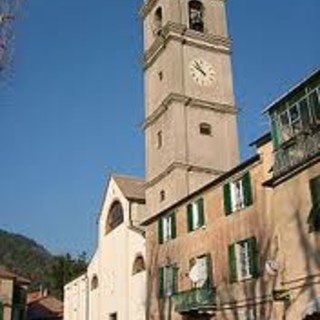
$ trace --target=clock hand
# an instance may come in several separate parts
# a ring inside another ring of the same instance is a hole
[[[206,75],[206,74],[203,70],[198,63],[195,63],[194,67],[196,67],[194,68],[201,72],[205,77]]]

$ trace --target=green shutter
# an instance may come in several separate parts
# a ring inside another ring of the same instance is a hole
[[[320,176],[318,176],[310,181],[310,188],[312,200],[313,205],[319,205],[320,203]]]
[[[275,119],[273,119],[271,123],[272,140],[273,142],[274,149],[277,149],[279,146],[279,131],[277,123]]]
[[[3,320],[4,316],[3,314],[4,312],[3,304],[1,300],[0,301],[0,320]]]
[[[172,239],[175,239],[176,237],[176,216],[174,210],[171,214],[171,233]]]
[[[176,264],[173,267],[173,288],[172,293],[174,294],[178,293],[178,272],[179,270]]]
[[[232,212],[231,194],[231,190],[230,185],[228,182],[227,184],[225,184],[223,188],[224,196],[224,203],[225,213],[226,215],[230,215]]]
[[[244,201],[245,206],[249,206],[253,203],[252,196],[252,191],[251,182],[250,173],[248,172],[246,172],[244,176],[242,181],[243,183]]]
[[[236,257],[235,244],[231,244],[228,249],[229,259],[229,266],[230,282],[236,282],[237,280],[237,264]]]
[[[249,241],[250,259],[250,272],[253,277],[256,278],[259,276],[259,260],[258,247],[257,242],[255,237],[253,237],[248,240]]]
[[[199,225],[200,227],[205,225],[204,208],[204,200],[205,199],[201,198],[197,200],[197,203],[199,215]]]
[[[206,256],[207,269],[208,277],[207,282],[206,280],[205,286],[209,287],[207,288],[212,288],[213,286],[213,281],[212,276],[213,272],[212,265],[212,259],[210,254],[209,252]]]
[[[159,298],[163,298],[164,296],[164,269],[163,267],[158,269],[158,292]]]
[[[158,240],[159,244],[163,244],[163,220],[161,216],[158,221]]]
[[[320,176],[317,177],[311,180],[309,184],[310,188],[312,202],[312,206],[307,222],[309,225],[309,232],[320,231]]]
[[[194,231],[193,230],[193,208],[192,203],[189,203],[187,206],[187,220],[188,232]]]

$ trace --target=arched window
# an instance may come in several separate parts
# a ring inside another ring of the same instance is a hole
[[[203,19],[204,9],[203,5],[200,1],[196,0],[191,0],[189,3],[189,25],[190,29],[201,32],[204,32],[204,24]]]
[[[91,290],[94,290],[98,288],[98,279],[97,275],[94,275],[91,281]]]
[[[155,12],[154,17],[154,34],[159,35],[161,31],[163,22],[163,18],[162,9],[161,7],[158,7]]]
[[[111,231],[123,223],[124,219],[123,214],[123,210],[120,202],[119,201],[115,201],[111,206],[109,212],[106,225],[106,233],[110,232]]]
[[[212,131],[211,130],[211,125],[207,123],[201,123],[199,126],[199,128],[200,134],[205,135],[211,135]]]
[[[143,271],[145,271],[146,267],[145,269],[145,262],[143,257],[141,254],[137,256],[134,261],[133,266],[133,270],[132,274],[134,275]]]

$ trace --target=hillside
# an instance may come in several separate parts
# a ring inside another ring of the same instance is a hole
[[[84,252],[77,257],[74,257],[68,253],[62,255],[54,256],[38,243],[31,239],[21,235],[8,232],[0,229],[0,264],[10,269],[20,275],[31,280],[30,290],[38,289],[40,284],[46,286],[52,294],[63,300],[63,289],[64,285],[86,271],[87,263],[86,253]]]
[[[49,283],[49,273],[52,267],[54,260],[54,256],[49,253],[45,248],[37,243],[33,240],[21,235],[10,233],[0,229],[0,265],[4,265],[19,274],[32,280],[33,287],[40,283]]]

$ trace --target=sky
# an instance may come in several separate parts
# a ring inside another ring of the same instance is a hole
[[[108,176],[112,172],[140,176],[144,176],[144,138],[141,126],[144,117],[143,72],[139,61],[143,52],[142,41],[142,24],[138,14],[141,0],[25,0],[15,24],[15,53],[10,76],[1,86],[0,93],[0,228],[33,238],[55,254],[71,253],[76,254],[86,251],[90,256],[95,250],[97,234],[96,225]],[[238,125],[242,160],[248,157],[255,151],[247,147],[249,143],[268,130],[268,120],[261,112],[272,101],[319,66],[320,50],[319,34],[320,26],[320,0],[314,0],[229,0],[227,5],[229,30],[233,43],[233,65],[235,98],[239,110]]]

